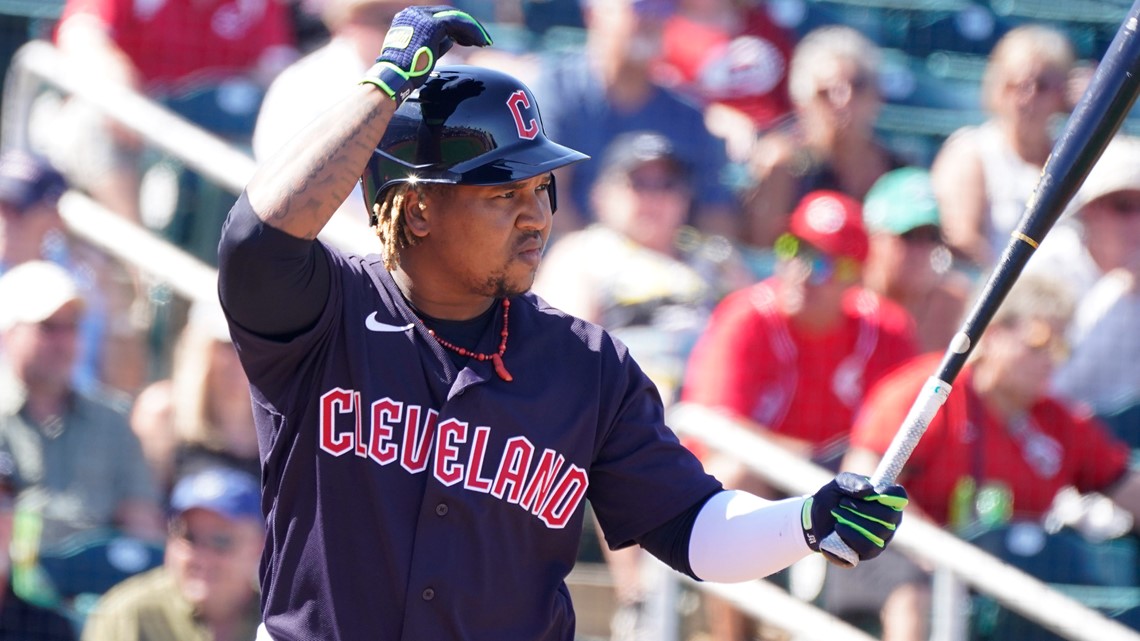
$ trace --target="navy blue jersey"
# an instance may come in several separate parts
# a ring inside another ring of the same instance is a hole
[[[577,557],[586,498],[591,503],[611,545],[623,546],[681,513],[720,487],[664,424],[662,404],[656,390],[621,344],[599,327],[566,315],[531,294],[511,298],[509,343],[503,359],[514,381],[503,381],[488,362],[471,361],[461,372],[413,314],[378,256],[350,257],[329,248],[318,254],[329,263],[329,298],[314,326],[287,341],[255,335],[231,323],[234,339],[251,383],[262,455],[267,541],[261,576],[264,620],[275,641],[424,640],[572,641],[575,618],[565,580]],[[497,316],[474,351],[497,350],[502,318]],[[290,290],[278,291],[282,306],[290,304]],[[230,216],[251,214],[242,202]]]

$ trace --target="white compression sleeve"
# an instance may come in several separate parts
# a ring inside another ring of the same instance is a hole
[[[729,583],[761,578],[789,566],[812,552],[806,543],[801,522],[801,509],[805,499],[801,497],[770,501],[742,491],[726,490],[715,495],[707,501],[696,518],[691,535],[689,549],[690,567],[695,575],[706,581]]]

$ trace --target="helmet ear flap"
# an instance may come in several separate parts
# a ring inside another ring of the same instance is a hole
[[[365,194],[364,198],[367,209],[369,227],[376,227],[379,223],[379,210],[382,204],[383,194],[376,191],[374,198],[369,198],[367,194],[372,186],[366,179],[362,183],[362,187]]]
[[[557,210],[557,200],[556,177],[552,171],[550,182],[547,190],[548,192],[549,200],[551,208],[551,214],[553,215]]]

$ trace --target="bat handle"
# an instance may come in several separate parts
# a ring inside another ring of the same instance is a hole
[[[893,439],[887,451],[870,478],[871,485],[876,488],[893,484],[938,410],[948,397],[951,389],[950,384],[932,375],[926,382],[907,415],[902,426]],[[848,568],[858,566],[859,558],[855,551],[843,541],[837,533],[831,532],[821,543],[820,547],[827,559],[837,566]]]
[[[833,531],[820,544],[821,551],[829,562],[840,567],[847,568],[855,567],[859,562],[859,558],[857,554],[851,547],[846,544],[838,534]]]

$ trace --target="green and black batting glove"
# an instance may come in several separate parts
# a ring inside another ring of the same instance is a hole
[[[802,524],[806,542],[813,551],[821,552],[820,543],[833,531],[855,552],[860,560],[873,559],[881,553],[893,536],[902,519],[903,510],[908,503],[906,491],[899,485],[888,485],[877,491],[866,476],[843,472],[805,501],[802,512]],[[824,554],[831,556],[827,551],[823,550]]]
[[[400,11],[393,19],[384,41],[381,54],[361,82],[375,85],[400,104],[417,88],[423,84],[439,59],[455,44],[466,46],[488,46],[492,44],[490,36],[479,22],[467,13],[448,6],[413,6]]]

